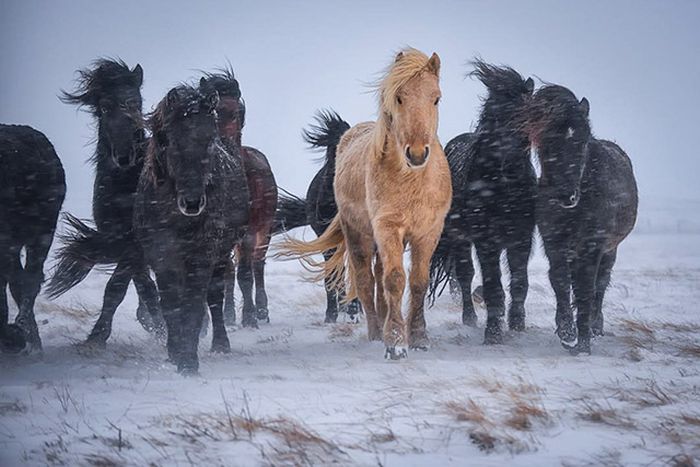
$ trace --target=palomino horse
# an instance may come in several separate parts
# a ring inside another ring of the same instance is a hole
[[[439,239],[452,195],[450,174],[446,158],[437,136],[438,104],[440,99],[439,74],[440,61],[437,53],[429,57],[417,50],[409,48],[399,53],[378,85],[379,121],[358,124],[344,134],[337,149],[337,162],[334,188],[338,213],[322,236],[311,242],[288,240],[283,247],[282,255],[304,258],[311,265],[318,264],[307,256],[335,248],[332,259],[323,263],[321,276],[333,278],[336,285],[344,284],[346,265],[349,273],[347,300],[358,296],[365,311],[370,341],[383,338],[386,358],[398,359],[407,357],[407,347],[426,350],[428,343],[424,314],[424,302],[429,280],[430,260]],[[402,316],[401,305],[406,282],[403,260],[406,245],[410,246],[412,266],[409,275],[410,302],[407,324]]]

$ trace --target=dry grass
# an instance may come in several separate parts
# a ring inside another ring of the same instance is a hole
[[[332,341],[346,339],[351,338],[354,334],[356,326],[351,323],[344,323],[342,324],[337,324],[332,327],[329,332],[329,339]]]
[[[680,356],[695,358],[700,358],[700,344],[696,343],[692,343],[690,344],[686,344],[678,346],[678,352]]]
[[[511,415],[503,422],[508,426],[514,429],[522,431],[526,431],[531,429],[533,425],[533,420],[545,421],[549,419],[549,415],[541,405],[534,401],[527,401],[520,398],[514,401],[514,405],[511,410]]]
[[[22,403],[18,401],[6,402],[0,401],[0,416],[15,415],[25,413],[27,409]]]
[[[592,402],[584,400],[582,404],[582,410],[577,414],[579,418],[591,422],[620,428],[631,429],[636,428],[636,427],[632,420],[627,416],[621,414],[609,404],[604,406],[597,402]]]
[[[494,423],[488,419],[483,408],[471,399],[469,399],[465,404],[454,401],[448,402],[446,405],[448,412],[453,415],[457,421],[468,422],[476,424],[482,427],[490,427],[494,426]]]
[[[622,336],[622,340],[634,351],[636,351],[636,355],[641,359],[641,354],[639,354],[639,349],[653,350],[654,345],[657,341],[654,330],[647,324],[643,322],[629,319],[621,319],[620,324],[627,334]]]

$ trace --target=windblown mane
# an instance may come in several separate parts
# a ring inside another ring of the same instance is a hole
[[[122,59],[115,58],[100,58],[92,63],[92,68],[87,68],[78,70],[78,77],[76,81],[77,86],[73,93],[62,90],[59,97],[62,102],[70,104],[76,104],[80,106],[87,106],[94,109],[97,108],[99,96],[108,93],[117,86],[127,86],[140,87],[140,83],[138,79]]]
[[[381,111],[376,129],[375,150],[380,151],[383,149],[384,141],[384,132],[389,122],[390,116],[396,112],[397,108],[397,95],[400,89],[409,81],[427,68],[430,58],[420,50],[408,47],[400,51],[401,57],[393,62],[387,68],[384,74],[374,86],[378,95],[379,105]]]
[[[225,67],[216,69],[216,72],[202,72],[206,81],[206,85],[204,91],[205,95],[210,90],[216,90],[221,97],[231,97],[239,101],[239,118],[241,131],[245,124],[246,110],[245,103],[241,92],[239,83],[235,77],[235,74],[230,65]]]
[[[497,66],[485,62],[481,59],[477,58],[471,62],[475,69],[467,75],[478,78],[484,84],[491,93],[504,94],[513,97],[527,92],[526,81],[517,71],[510,67],[506,66]]]
[[[541,121],[546,118],[556,120],[565,118],[570,113],[572,108],[577,108],[579,101],[573,92],[563,86],[553,84],[549,84],[539,89],[535,94],[531,104],[528,109],[530,116],[533,121]]]
[[[305,142],[314,150],[325,150],[324,156],[318,160],[328,162],[336,156],[336,150],[327,150],[332,146],[337,145],[341,136],[351,127],[348,123],[342,119],[338,113],[332,110],[320,110],[314,118],[317,123],[310,125],[308,129],[304,129],[302,134]]]

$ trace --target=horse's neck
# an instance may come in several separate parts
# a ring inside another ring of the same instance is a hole
[[[374,131],[373,152],[374,158],[382,161],[384,167],[394,169],[399,171],[404,168],[403,158],[403,154],[399,147],[393,134],[391,126],[384,116],[377,121]]]

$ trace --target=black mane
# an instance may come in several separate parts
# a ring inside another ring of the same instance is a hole
[[[94,61],[91,68],[87,68],[78,70],[77,86],[75,92],[71,93],[64,90],[61,91],[60,100],[65,103],[91,107],[93,109],[97,107],[99,96],[109,93],[117,86],[128,86],[140,88],[141,84],[141,80],[127,65],[124,61],[118,58],[101,58]]]
[[[312,150],[324,150],[332,146],[337,145],[341,137],[351,126],[340,117],[338,113],[333,110],[320,110],[314,118],[316,123],[310,125],[308,129],[303,129],[303,139],[310,146]],[[321,159],[328,163],[331,159],[335,160],[336,151],[326,150],[325,158]]]
[[[532,90],[527,87],[526,81],[517,71],[510,67],[506,66],[498,66],[484,62],[483,60],[476,58],[471,63],[475,69],[468,76],[477,78],[485,85],[491,94],[504,94],[511,97],[526,93]]]

